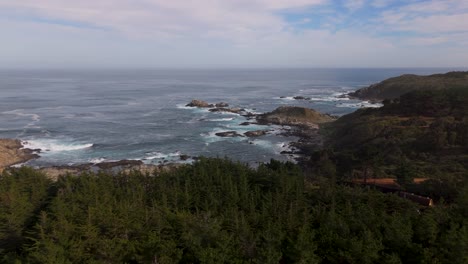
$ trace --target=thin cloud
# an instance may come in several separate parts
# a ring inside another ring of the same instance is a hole
[[[69,1],[49,0],[22,0],[23,1],[0,2],[0,8],[14,13],[39,17],[50,20],[73,21],[108,28],[130,35],[149,36],[153,33],[163,32],[170,36],[190,35],[197,36],[206,35],[211,36],[225,32],[234,36],[239,35],[240,32],[256,31],[265,32],[276,32],[283,29],[286,24],[282,17],[276,14],[277,10],[307,7],[323,4],[322,0],[231,0],[218,1],[208,0],[195,1],[175,0],[141,0],[137,1],[123,0],[102,0],[98,1],[92,0]]]
[[[415,33],[433,34],[458,32],[463,31],[468,31],[468,1],[462,0],[453,0],[451,1],[437,1],[419,2],[400,7],[396,10],[388,11],[384,12],[380,20],[387,28],[387,30],[396,31],[411,31]]]
[[[440,1],[361,0],[343,1],[319,0],[209,0],[190,1],[180,0],[87,0],[74,1],[52,0],[23,0],[19,1],[0,1],[0,27],[2,31],[2,48],[0,52],[0,60],[6,65],[62,65],[163,66],[241,66],[388,67],[428,65],[438,66],[465,65],[468,58],[465,48],[468,42],[468,1],[462,0]]]

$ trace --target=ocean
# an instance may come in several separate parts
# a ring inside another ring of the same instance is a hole
[[[295,138],[281,136],[281,127],[255,125],[243,126],[239,125],[247,120],[244,116],[230,113],[212,113],[205,109],[185,107],[193,99],[200,99],[211,103],[226,102],[232,107],[240,107],[256,113],[271,111],[282,105],[304,106],[329,114],[339,116],[350,113],[361,107],[376,107],[370,103],[339,97],[344,94],[394,76],[408,73],[417,74],[428,74],[446,72],[452,69],[239,69],[199,70],[100,70],[0,70],[0,138],[16,138],[22,140],[27,148],[41,150],[39,159],[28,161],[29,166],[73,165],[126,159],[140,160],[148,164],[160,164],[170,162],[192,162],[192,159],[182,160],[181,156],[227,157],[233,160],[251,164],[266,162],[273,158],[279,160],[293,160],[293,156],[281,154]],[[233,130],[239,133],[261,129],[271,129],[271,134],[255,138],[240,137],[230,138],[217,137],[214,133]],[[294,100],[294,96],[309,96],[312,100]]]

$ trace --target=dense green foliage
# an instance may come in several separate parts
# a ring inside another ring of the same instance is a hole
[[[409,190],[438,199],[443,198],[447,201],[453,201],[456,197],[458,188],[467,184],[468,180],[468,89],[448,89],[435,91],[415,91],[404,95],[397,99],[384,101],[384,107],[377,109],[362,109],[345,116],[330,124],[325,130],[328,134],[329,141],[326,145],[329,149],[312,154],[308,165],[315,171],[331,170],[333,176],[340,180],[349,180],[354,177],[363,178],[381,178],[390,177],[397,178],[400,183]],[[432,179],[422,184],[410,184],[415,177]]]
[[[459,199],[448,205],[422,209],[415,204],[391,194],[384,194],[376,191],[337,185],[332,181],[325,180],[311,184],[295,164],[274,162],[255,168],[221,159],[202,159],[193,165],[188,165],[171,172],[149,175],[138,172],[115,175],[105,173],[61,176],[57,182],[51,182],[42,174],[27,168],[14,170],[0,177],[0,229],[1,261],[5,263],[466,263],[468,259],[468,189],[460,189]]]

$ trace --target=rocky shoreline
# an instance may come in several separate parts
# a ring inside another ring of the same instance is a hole
[[[279,107],[273,111],[261,114],[257,114],[249,112],[242,108],[226,108],[230,105],[226,103],[209,103],[202,100],[195,99],[185,106],[191,107],[208,108],[210,112],[231,112],[245,117],[248,121],[238,124],[243,126],[256,125],[278,125],[282,127],[284,131],[279,134],[286,137],[296,137],[300,140],[289,143],[290,150],[281,152],[281,154],[293,156],[296,161],[300,163],[306,154],[318,149],[323,146],[323,136],[319,133],[320,125],[326,123],[336,120],[336,117],[326,114],[321,113],[313,109],[303,107],[291,106],[283,106]],[[260,137],[269,134],[273,130],[268,129],[251,131],[240,134],[235,131],[228,131],[218,132],[214,135],[220,137]],[[309,98],[298,96],[294,100],[311,100]]]
[[[289,143],[290,150],[281,152],[281,154],[294,156],[299,163],[302,159],[302,155],[307,153],[322,146],[323,140],[319,132],[319,125],[336,120],[332,116],[320,113],[312,109],[302,107],[288,106],[282,106],[271,112],[260,114],[256,114],[248,111],[242,108],[229,108],[229,104],[222,102],[213,104],[200,100],[193,100],[185,106],[201,108],[208,108],[212,112],[226,112],[238,114],[244,116],[248,121],[238,124],[243,126],[258,125],[278,125],[283,127],[283,131],[279,134],[286,137],[296,137],[300,140]],[[50,178],[56,180],[60,175],[67,174],[77,174],[89,171],[96,172],[102,170],[117,172],[123,171],[125,172],[136,170],[146,173],[151,173],[165,171],[173,169],[183,165],[179,163],[146,164],[140,160],[120,160],[98,163],[89,163],[74,165],[42,167],[37,169],[43,172]],[[0,174],[5,169],[40,157],[40,150],[33,150],[25,148],[20,140],[14,139],[0,139]],[[274,130],[269,129],[263,130],[253,130],[240,134],[235,131],[216,132],[216,136],[223,137],[240,137],[255,138],[267,135]],[[181,155],[180,159],[183,161],[189,158],[196,160],[198,157],[190,157],[186,155]]]
[[[23,163],[32,159],[39,158],[39,155],[35,154],[35,150],[27,149],[23,148],[23,145],[20,140],[14,139],[0,139],[0,173],[5,169],[11,166]]]
[[[101,170],[117,172],[129,172],[135,170],[145,173],[150,173],[168,171],[176,168],[182,166],[182,164],[172,163],[165,163],[156,165],[150,164],[145,164],[139,160],[120,160],[98,163],[89,163],[74,165],[67,165],[43,167],[37,169],[42,172],[48,177],[53,180],[57,180],[60,175],[71,174],[79,174],[89,171],[96,172]],[[41,150],[33,150],[25,148],[22,142],[17,139],[0,139],[0,173],[15,166],[40,157],[37,153]],[[183,160],[189,156],[181,155],[181,160]]]

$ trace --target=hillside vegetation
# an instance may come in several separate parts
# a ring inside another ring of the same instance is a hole
[[[325,160],[329,160],[329,166],[336,171],[335,176],[342,180],[351,180],[356,177],[381,178],[391,177],[399,179],[401,183],[409,183],[406,187],[410,190],[439,199],[452,200],[456,194],[457,187],[468,179],[468,89],[457,88],[431,91],[415,91],[404,95],[397,99],[384,101],[384,107],[377,109],[362,109],[342,117],[335,122],[328,125],[325,130],[328,134],[328,149],[313,154],[309,163],[311,167],[316,168]],[[419,185],[411,185],[411,178],[431,178],[431,180]]]
[[[468,72],[450,72],[445,74],[435,74],[427,76],[421,76],[409,74],[403,75],[398,77],[390,78],[379,83],[358,90],[349,94],[349,96],[365,100],[375,100],[394,99],[406,93],[417,90],[422,90],[427,91],[456,88],[463,88],[468,89]]]

